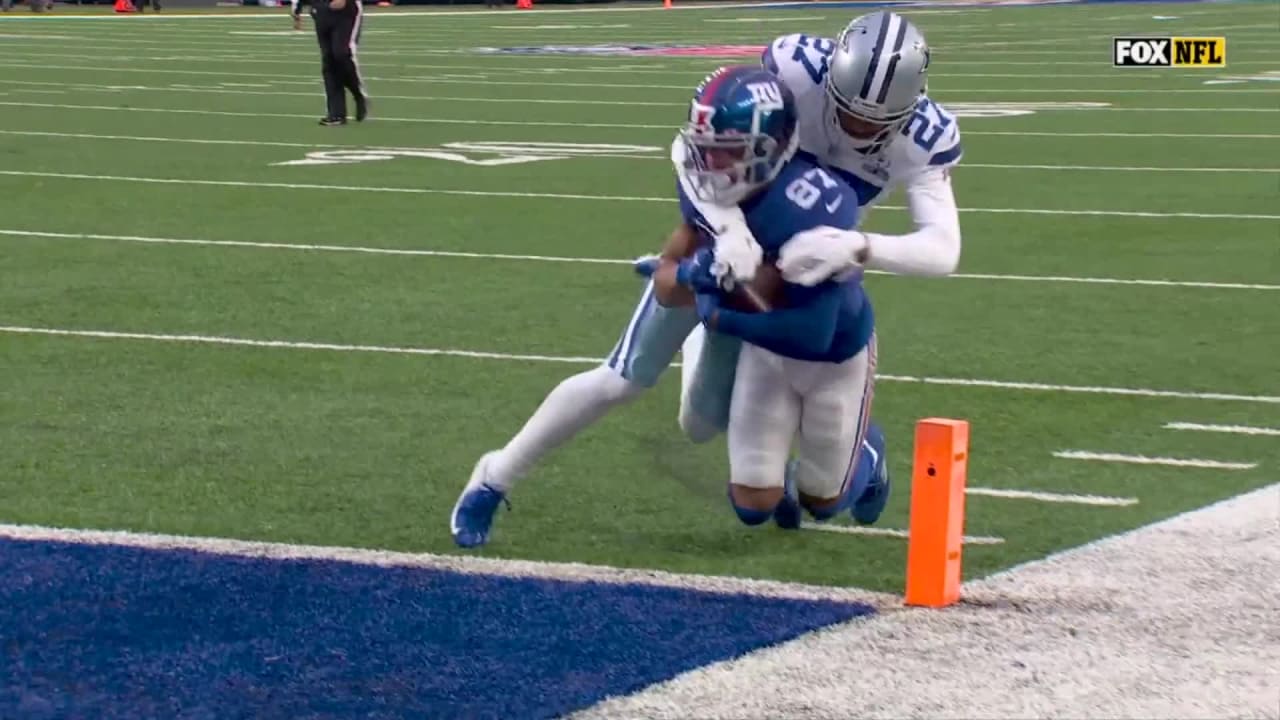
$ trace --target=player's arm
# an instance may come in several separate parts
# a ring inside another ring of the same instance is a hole
[[[694,304],[694,295],[692,290],[680,281],[679,273],[681,261],[693,255],[699,245],[698,231],[686,223],[682,221],[670,234],[659,257],[658,267],[653,276],[655,296],[660,304],[667,307],[688,306]]]
[[[949,169],[931,169],[919,174],[908,183],[906,189],[908,208],[914,224],[914,231],[903,235],[888,235],[866,232],[865,267],[898,274],[935,277],[949,275],[957,269],[961,252],[961,235],[958,211],[951,185]]]
[[[801,304],[760,313],[743,313],[719,306],[708,307],[709,296],[699,295],[700,308],[709,329],[737,337],[747,342],[788,355],[817,355],[827,350],[834,340],[841,305],[846,289],[842,283],[830,282],[813,290]]]
[[[900,235],[867,233],[842,225],[828,225],[797,233],[781,251],[777,264],[788,282],[804,285],[812,285],[862,267],[899,274],[932,277],[949,275],[957,269],[961,250],[961,238],[958,213],[949,177],[949,169],[928,169],[911,180],[906,187],[908,206],[915,227],[912,232]]]

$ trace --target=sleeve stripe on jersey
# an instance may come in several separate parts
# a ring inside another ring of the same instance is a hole
[[[933,166],[951,163],[960,158],[962,154],[962,146],[958,143],[949,149],[936,154],[929,160],[929,165]]]

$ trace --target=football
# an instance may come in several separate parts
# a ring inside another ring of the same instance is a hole
[[[760,312],[783,307],[786,303],[785,284],[780,271],[772,262],[765,261],[757,270],[752,280],[744,286],[737,286],[729,295],[725,306],[737,311],[751,313]]]

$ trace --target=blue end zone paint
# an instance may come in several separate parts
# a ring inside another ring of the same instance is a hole
[[[717,594],[658,587],[481,576],[418,568],[389,568],[321,560],[270,560],[192,552],[0,539],[0,718],[296,718],[551,717],[825,626],[874,612],[866,605]]]

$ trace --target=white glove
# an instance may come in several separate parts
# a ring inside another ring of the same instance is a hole
[[[716,228],[715,241],[715,250],[716,262],[713,266],[713,272],[724,287],[730,287],[731,283],[726,283],[726,278],[736,282],[750,282],[763,260],[763,251],[751,232],[744,222],[730,222]]]
[[[714,275],[724,286],[729,287],[732,281],[750,282],[763,260],[763,251],[747,225],[745,217],[738,205],[720,205],[700,200],[690,182],[683,172],[683,163],[686,156],[686,147],[678,136],[671,146],[671,159],[686,196],[710,226],[715,242],[716,261],[712,269]]]
[[[842,230],[828,226],[820,226],[796,234],[782,246],[777,264],[785,281],[806,286],[813,286],[830,279],[842,281],[862,270],[867,258],[869,244],[865,234],[855,230]]]

